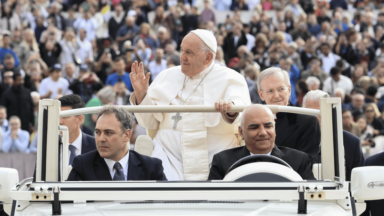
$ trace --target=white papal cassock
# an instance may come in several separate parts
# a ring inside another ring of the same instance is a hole
[[[159,129],[153,141],[155,146],[152,156],[162,160],[164,171],[168,180],[206,180],[208,176],[213,155],[226,149],[238,146],[238,140],[235,134],[238,130],[236,125],[239,121],[239,115],[232,125],[225,121],[219,112],[216,113],[179,113],[183,117],[177,124],[176,129],[173,129],[174,120],[171,119],[177,113],[134,113],[140,125],[148,129]],[[147,94],[140,105],[183,105],[214,105],[216,101],[222,99],[233,101],[235,105],[247,105],[251,104],[248,88],[244,78],[234,70],[212,63],[209,67],[197,75],[192,77],[186,77],[181,71],[181,66],[168,69],[161,72],[149,87]],[[136,105],[135,93],[131,98],[131,104]],[[205,75],[207,75],[200,85],[198,85]],[[184,102],[191,93],[192,94],[184,104]],[[186,83],[182,92],[184,80]],[[198,89],[193,93],[193,92],[196,87]]]

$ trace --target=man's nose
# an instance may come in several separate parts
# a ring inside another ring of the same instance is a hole
[[[273,94],[274,96],[274,98],[279,98],[280,96],[278,91],[277,90],[273,92],[275,93]]]
[[[60,118],[59,120],[59,124],[62,125],[64,124],[63,118]]]

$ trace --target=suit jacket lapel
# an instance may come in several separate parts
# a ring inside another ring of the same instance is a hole
[[[132,151],[129,151],[129,156],[128,169],[128,173],[127,180],[140,180],[140,176],[142,168],[141,169],[141,165],[140,167],[141,162]]]
[[[280,150],[275,144],[274,147],[272,150],[271,155],[274,156],[275,156],[281,159],[286,155],[282,152]]]
[[[94,170],[96,175],[98,179],[98,180],[102,180],[111,181],[112,179],[111,175],[109,171],[109,169],[103,158],[98,154],[97,154],[95,162]]]
[[[81,154],[84,154],[90,151],[91,151],[95,149],[92,149],[90,145],[92,144],[88,142],[87,141],[85,134],[82,131],[82,147]]]
[[[292,122],[290,122],[291,118],[294,118],[295,116],[289,114],[291,113],[278,113],[277,116],[278,117],[277,119],[276,126],[277,124],[276,131],[276,145],[277,145],[281,146],[290,135],[295,131],[298,126],[295,121],[292,125]]]

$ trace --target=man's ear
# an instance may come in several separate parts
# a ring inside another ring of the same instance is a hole
[[[76,117],[78,118],[78,119],[81,123],[82,125],[84,123],[84,119],[85,119],[84,115],[80,115]]]
[[[209,52],[208,51],[208,55],[207,53],[205,60],[204,61],[205,64],[207,64],[212,61],[210,60],[213,60],[213,55],[214,57],[213,53]]]
[[[124,141],[124,142],[128,142],[129,141],[132,134],[132,131],[129,129],[127,129],[124,133],[125,136]]]
[[[242,140],[244,140],[243,131],[241,127],[242,126],[238,126],[238,131],[240,135]]]

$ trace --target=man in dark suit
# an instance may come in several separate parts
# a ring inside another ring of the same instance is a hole
[[[295,149],[306,153],[310,156],[312,163],[316,163],[319,150],[320,138],[320,127],[317,118],[313,116],[290,113],[277,113],[275,118],[276,124],[276,139],[275,143],[278,147],[283,146]],[[285,106],[292,105],[289,101],[291,91],[290,74],[282,69],[275,67],[271,67],[261,72],[257,80],[258,92],[262,101],[264,101],[269,105],[276,105]]]
[[[226,150],[214,155],[208,179],[211,180],[221,180],[224,178],[227,171],[235,162],[247,156],[257,154],[268,154],[280,158],[286,162],[304,179],[314,179],[311,167],[309,155],[299,151],[285,147],[277,147],[275,144],[275,140],[276,136],[275,129],[274,116],[270,109],[262,105],[257,104],[247,107],[243,112],[241,119],[241,124],[239,127],[239,133],[245,142],[245,146]]]
[[[128,141],[130,140],[132,124],[130,116],[124,109],[113,106],[106,106],[99,112],[96,124],[95,133],[95,138],[97,145],[97,150],[78,156],[74,160],[72,166],[72,170],[68,178],[69,181],[90,181],[113,180],[125,181],[128,180],[167,180],[163,171],[162,162],[158,159],[145,156],[133,151],[128,151]]]
[[[227,63],[233,58],[235,57],[239,57],[237,54],[237,50],[240,46],[245,45],[247,45],[248,39],[247,41],[246,35],[243,30],[243,24],[239,22],[235,24],[233,28],[233,32],[230,33],[225,37],[223,47],[222,46],[224,53],[224,58]]]
[[[372,201],[366,201],[367,205],[366,211],[361,215],[363,216],[367,216],[371,215],[372,216],[380,216],[384,215],[384,200],[376,200]],[[365,164],[365,166],[384,166],[384,152],[381,152],[366,159]]]
[[[364,158],[361,147],[360,143],[360,139],[354,135],[346,131],[343,131],[343,142],[345,158],[345,162],[346,180],[349,181],[351,180],[351,175],[352,169],[356,167],[360,167],[364,165]],[[314,91],[309,91],[305,96],[303,100],[303,107],[308,108],[320,110],[320,98],[329,98],[330,96],[326,92],[319,90]],[[320,124],[321,122],[321,117],[318,117]],[[321,161],[321,157],[319,157],[319,164]]]
[[[81,131],[81,127],[84,121],[84,115],[78,115],[76,116],[64,117],[60,118],[60,125],[68,126],[69,134],[69,165],[71,165],[75,157],[82,154],[92,151],[96,149],[95,141],[94,137],[91,136]],[[58,99],[61,103],[61,111],[76,109],[85,107],[84,103],[80,96],[73,94],[67,95]]]

